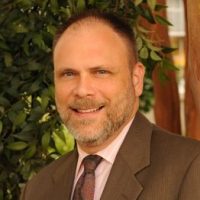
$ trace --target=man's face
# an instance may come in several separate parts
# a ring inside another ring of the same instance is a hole
[[[100,22],[89,22],[82,25],[78,24],[73,25],[64,32],[56,45],[54,52],[54,66],[55,92],[57,108],[62,120],[69,130],[74,136],[78,143],[93,146],[101,144],[121,131],[121,130],[130,120],[134,115],[138,106],[138,97],[142,91],[142,86],[144,71],[143,66],[137,63],[130,67],[127,47],[124,39],[116,33],[108,26]],[[133,69],[131,74],[130,68]]]

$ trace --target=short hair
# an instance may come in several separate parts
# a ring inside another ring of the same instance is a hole
[[[104,23],[107,25],[123,38],[124,38],[127,44],[128,51],[130,55],[130,60],[134,60],[136,63],[138,60],[138,56],[137,52],[135,35],[132,27],[122,18],[113,13],[109,12],[104,12],[97,10],[86,10],[84,11],[76,14],[72,16],[58,29],[53,42],[53,51],[58,41],[62,35],[71,25],[82,22],[89,19],[96,20]]]

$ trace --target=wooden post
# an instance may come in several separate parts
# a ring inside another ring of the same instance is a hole
[[[198,139],[200,139],[200,52],[199,54],[200,46],[200,36],[199,38],[200,28],[199,24],[200,18],[200,1],[198,0],[193,0],[192,2],[188,0],[184,0],[186,19],[186,31],[187,35],[186,42],[186,66],[185,75],[186,83],[185,108],[186,114],[185,112],[186,124],[186,134],[191,137]]]

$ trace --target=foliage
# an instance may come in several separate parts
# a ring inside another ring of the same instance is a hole
[[[18,199],[21,188],[25,182],[43,166],[55,159],[59,156],[73,149],[74,142],[71,136],[61,123],[57,114],[54,101],[54,91],[52,74],[53,70],[51,57],[52,51],[52,40],[58,26],[66,21],[67,18],[72,14],[83,9],[98,8],[109,11],[113,11],[123,16],[135,27],[135,31],[137,35],[137,47],[141,61],[146,65],[147,73],[145,84],[145,90],[141,102],[141,109],[146,110],[150,109],[152,96],[151,73],[155,65],[160,62],[163,63],[162,68],[172,67],[169,63],[165,62],[165,52],[168,48],[155,46],[153,42],[148,39],[148,31],[140,25],[139,20],[142,17],[150,23],[157,23],[168,25],[170,24],[159,15],[159,10],[165,9],[165,6],[156,4],[156,0],[137,0],[133,1],[125,0],[45,0],[1,0],[0,3],[0,106],[0,199]]]

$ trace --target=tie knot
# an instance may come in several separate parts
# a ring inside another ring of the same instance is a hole
[[[100,162],[101,162],[102,158],[100,156],[96,155],[90,155],[86,156],[83,160],[83,162],[85,173],[93,173]]]

